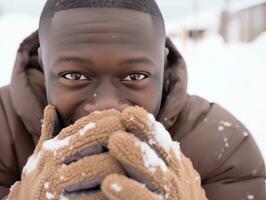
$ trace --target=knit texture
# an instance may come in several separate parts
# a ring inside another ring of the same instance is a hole
[[[73,192],[77,188],[81,189],[85,188],[89,185],[91,187],[99,185],[106,176],[113,173],[124,174],[124,171],[118,162],[106,152],[103,152],[103,148],[107,142],[110,135],[116,131],[124,129],[119,117],[120,115],[119,111],[111,110],[100,113],[96,112],[79,120],[75,124],[63,129],[56,138],[52,138],[56,117],[56,113],[55,108],[51,106],[47,106],[44,113],[44,123],[40,140],[33,154],[29,159],[23,170],[21,181],[15,184],[11,189],[8,200],[31,200],[62,199],[85,199],[98,200],[105,199],[102,193],[83,194],[76,197],[72,195],[65,195],[65,191]],[[75,158],[80,158],[77,162]]]
[[[143,109],[138,107],[132,107],[125,109],[122,113],[122,122],[126,130],[115,133],[110,137],[108,146],[110,154],[119,161],[129,176],[119,175],[109,175],[104,181],[102,185],[102,189],[104,193],[109,199],[120,200],[156,200],[160,199],[167,200],[207,200],[205,193],[201,186],[201,180],[199,175],[194,169],[190,160],[183,155],[179,148],[179,144],[173,141],[165,128]]]
[[[137,200],[203,200],[207,199],[204,191],[201,186],[201,180],[199,175],[194,169],[190,160],[183,155],[179,148],[178,143],[173,141],[163,125],[156,121],[153,116],[140,107],[130,107],[125,109],[121,113],[115,110],[108,110],[100,112],[94,112],[87,116],[80,119],[72,125],[62,130],[56,137],[52,138],[55,129],[56,113],[54,106],[47,106],[44,113],[44,123],[40,140],[33,154],[29,159],[23,170],[21,182],[17,182],[11,189],[8,200],[34,200],[38,199],[43,200],[71,199],[76,200]],[[98,186],[102,186],[94,190],[87,190]]]

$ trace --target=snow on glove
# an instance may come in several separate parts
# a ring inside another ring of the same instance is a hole
[[[112,110],[101,112],[95,112],[86,117],[82,118],[72,125],[62,130],[56,137],[52,138],[55,130],[55,123],[57,116],[54,106],[47,106],[45,110],[44,119],[44,123],[40,139],[33,154],[29,159],[23,170],[21,181],[13,185],[8,196],[8,200],[42,200],[46,199],[51,200],[55,199],[96,200],[102,200],[106,199],[100,190],[87,190],[97,188],[105,177],[109,174],[115,173],[120,174],[125,174],[119,163],[106,152],[104,152],[104,147],[107,143],[109,136],[114,132],[125,129],[121,123],[121,115],[118,111]]]
[[[124,110],[122,114],[122,122],[128,132],[121,131],[112,135],[109,140],[108,148],[111,155],[120,162],[130,178],[123,175],[115,174],[110,175],[105,178],[101,186],[103,193],[111,200],[198,200],[207,200],[205,193],[201,186],[200,176],[194,169],[191,161],[182,154],[179,148],[179,143],[172,141],[170,136],[161,123],[155,121],[153,115],[147,113],[144,109],[137,107],[131,107]]]

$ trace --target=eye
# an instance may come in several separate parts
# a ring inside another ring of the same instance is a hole
[[[70,80],[87,80],[89,79],[85,76],[77,72],[72,72],[70,73],[66,73],[61,76],[64,78]]]
[[[133,73],[131,74],[130,74],[123,78],[122,81],[140,81],[145,79],[149,76],[147,74],[141,73]]]

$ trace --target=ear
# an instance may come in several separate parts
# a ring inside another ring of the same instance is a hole
[[[168,47],[165,47],[165,60],[169,54],[169,50]]]
[[[38,50],[38,61],[40,66],[43,72],[43,67],[42,56],[41,47],[39,47]]]
[[[187,78],[186,64],[185,63],[183,58],[176,48],[175,46],[169,38],[166,38],[165,50],[165,54],[166,58],[165,57],[164,76],[164,81],[165,79],[164,85],[165,91],[168,91],[169,89],[169,84],[175,85],[178,80],[181,84],[177,87],[184,87],[182,91],[182,92],[186,92]],[[170,81],[173,81],[171,84]]]
[[[168,65],[167,64],[167,59],[169,58],[167,58],[169,54],[169,50],[168,47],[165,46],[164,55],[164,66]]]

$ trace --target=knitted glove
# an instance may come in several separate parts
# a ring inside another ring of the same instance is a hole
[[[96,112],[79,120],[74,124],[62,130],[55,138],[51,139],[55,130],[56,113],[55,108],[51,106],[47,106],[45,110],[44,119],[44,123],[40,139],[33,154],[29,159],[23,170],[21,181],[13,185],[8,196],[8,200],[42,200],[46,199],[51,200],[55,199],[96,200],[106,199],[99,190],[91,190],[97,188],[105,177],[109,174],[117,173],[118,174],[125,174],[119,163],[106,152],[104,152],[104,146],[107,146],[107,142],[110,134],[119,130],[124,130],[119,112],[114,110],[105,111],[100,113]]]
[[[106,177],[101,186],[103,192],[108,199],[115,200],[203,200],[207,199],[204,191],[201,186],[201,182],[199,174],[193,168],[191,161],[182,154],[179,148],[179,144],[172,141],[170,135],[160,123],[155,121],[154,117],[139,107],[131,107],[124,110],[122,114],[122,122],[128,132],[121,131],[114,134],[110,137],[108,147],[111,155],[120,162],[130,178],[123,175],[113,174]]]

